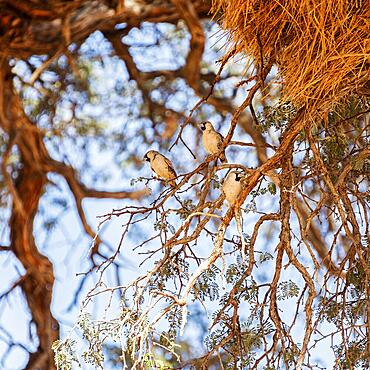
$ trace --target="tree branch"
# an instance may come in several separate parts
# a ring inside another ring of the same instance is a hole
[[[202,25],[200,22],[199,17],[192,2],[185,0],[171,0],[178,10],[178,11],[182,16],[187,26],[188,30],[191,35],[190,46],[190,50],[187,56],[185,65],[182,69],[182,74],[186,79],[189,84],[195,91],[199,91],[201,63],[205,46],[205,37]]]
[[[39,2],[31,4],[23,0],[15,2],[6,1],[2,9],[3,21],[6,22],[8,18],[12,20],[11,24],[4,24],[5,34],[0,37],[0,42],[2,46],[1,55],[22,58],[26,58],[32,55],[45,55],[54,54],[59,47],[67,42],[68,44],[84,40],[88,35],[97,30],[105,31],[113,29],[116,24],[121,23],[134,26],[146,21],[154,23],[163,22],[175,22],[182,18],[182,14],[166,3],[158,5],[139,1],[131,2],[122,7],[119,2],[96,1],[84,0],[74,1],[62,0],[47,6]],[[193,6],[199,17],[207,18],[211,5],[211,1],[194,1]],[[68,36],[66,41],[66,23],[68,27]]]
[[[36,130],[25,115],[19,97],[15,92],[12,82],[12,74],[6,59],[2,59],[0,66],[0,109],[3,113],[0,125],[10,137],[13,127],[22,127],[15,137],[15,142],[18,146],[22,166],[19,170],[15,183],[15,190],[18,195],[18,200],[13,199],[11,216],[9,221],[10,233],[10,247],[27,272],[27,278],[20,280],[20,285],[24,293],[34,321],[39,342],[37,351],[30,356],[26,369],[34,369],[38,367],[42,369],[55,369],[51,347],[52,343],[58,338],[59,332],[58,324],[50,311],[54,279],[52,265],[48,258],[40,253],[36,245],[33,234],[33,222],[44,187],[47,181],[46,176],[40,169],[40,159],[45,152],[40,132]],[[22,204],[17,206],[16,202]]]

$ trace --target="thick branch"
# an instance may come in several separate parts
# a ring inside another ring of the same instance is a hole
[[[2,46],[1,55],[24,58],[37,54],[51,55],[63,45],[83,41],[88,35],[97,30],[103,31],[113,29],[117,23],[125,23],[132,26],[136,26],[143,22],[175,22],[182,18],[182,14],[178,12],[171,4],[165,2],[159,5],[148,2],[136,1],[125,2],[122,8],[122,1],[110,1],[100,0],[96,1],[84,0],[74,1],[63,0],[55,2],[46,2],[6,1],[2,9],[2,17],[0,21],[0,29],[5,31],[0,37],[0,42]],[[211,6],[210,1],[194,1],[193,6],[197,14],[203,18],[207,17]]]
[[[101,198],[122,199],[130,199],[137,200],[148,194],[148,190],[146,188],[141,190],[129,192],[127,191],[101,191],[87,187],[79,181],[77,172],[71,167],[63,163],[53,160],[49,160],[49,164],[48,169],[61,175],[65,178],[74,197],[78,213],[83,227],[86,233],[93,239],[95,239],[95,244],[91,251],[91,255],[99,254],[98,250],[101,240],[88,222],[83,207],[82,202],[84,198],[96,198],[103,199]]]
[[[0,109],[6,118],[0,120],[0,126],[10,137],[10,130],[21,127],[15,141],[19,148],[22,166],[19,171],[14,185],[14,189],[17,195],[17,201],[13,198],[12,211],[9,223],[11,248],[26,270],[26,278],[20,282],[34,321],[39,341],[38,350],[30,356],[26,369],[54,369],[53,358],[51,347],[52,343],[58,338],[58,324],[50,311],[54,278],[52,265],[48,258],[40,253],[36,245],[33,235],[33,223],[44,188],[47,181],[46,175],[40,171],[38,160],[44,149],[39,146],[42,141],[24,114],[19,97],[15,94],[12,84],[12,76],[7,61],[3,59],[0,68],[0,92],[2,105]]]
[[[185,65],[183,68],[183,74],[191,87],[197,92],[199,88],[201,63],[205,46],[205,37],[202,25],[200,21],[193,3],[186,0],[172,0],[179,12],[185,21],[190,34],[191,34],[190,46],[190,50],[187,56]]]

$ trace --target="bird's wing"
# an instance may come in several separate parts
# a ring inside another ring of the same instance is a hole
[[[177,177],[176,171],[174,169],[172,164],[170,160],[164,156],[163,157],[165,162],[168,170],[172,175],[173,173],[173,177]]]
[[[224,138],[222,134],[218,132],[216,132],[219,139],[217,144],[217,148],[220,150],[221,149],[223,144]]]

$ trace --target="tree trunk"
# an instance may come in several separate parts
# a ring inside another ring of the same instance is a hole
[[[6,162],[3,166],[4,177],[10,186],[12,198],[12,215],[9,222],[11,245],[11,249],[26,270],[26,277],[20,282],[32,315],[32,320],[35,324],[39,343],[37,351],[30,356],[26,369],[55,369],[51,345],[59,337],[59,327],[51,312],[52,292],[54,281],[53,266],[47,257],[41,254],[37,248],[33,234],[33,223],[44,188],[47,181],[46,173],[40,165],[48,156],[41,133],[25,114],[20,99],[13,86],[12,75],[7,61],[4,57],[0,65],[0,87],[2,96],[0,98],[0,126],[8,134],[8,151],[15,144],[20,152],[19,165],[20,169],[17,173],[15,182],[12,184],[12,176],[6,172]]]

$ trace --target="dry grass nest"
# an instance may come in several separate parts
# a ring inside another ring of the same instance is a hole
[[[370,95],[369,72],[369,54],[370,8],[367,0],[231,0],[213,0],[212,11],[216,18],[220,17],[223,27],[230,32],[231,47],[244,54],[251,56],[258,65],[271,61],[278,66],[285,98],[290,100],[298,107],[306,106],[307,117],[322,118],[339,103],[353,94]]]

